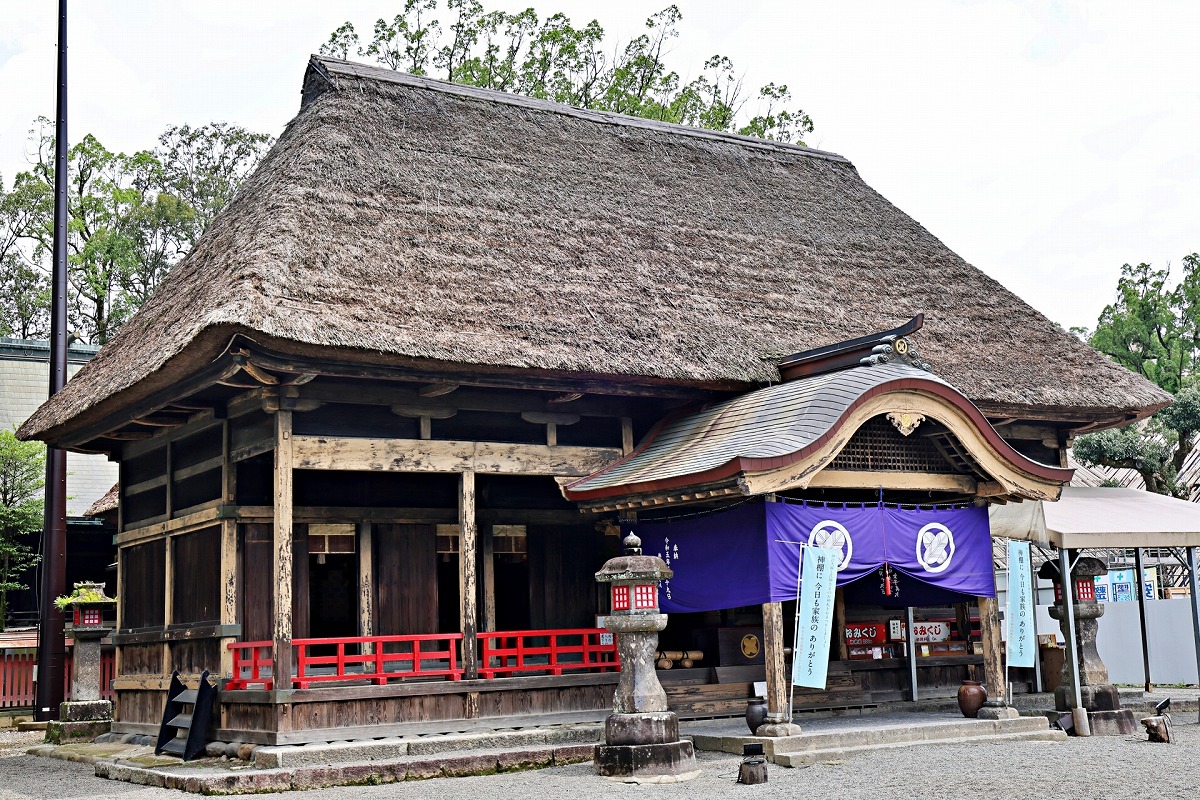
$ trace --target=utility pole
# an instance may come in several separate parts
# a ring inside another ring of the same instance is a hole
[[[64,613],[54,605],[55,598],[65,593],[66,527],[66,451],[50,446],[47,451],[45,490],[42,579],[40,600],[38,655],[38,677],[35,718],[41,721],[58,718],[60,704],[64,701],[65,664]],[[55,148],[54,216],[49,391],[51,397],[62,389],[67,379],[67,329],[66,308],[67,286],[67,160],[68,144],[67,121],[67,0],[59,0],[57,112]]]

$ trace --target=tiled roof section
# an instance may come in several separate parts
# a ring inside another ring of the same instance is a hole
[[[667,423],[646,446],[608,469],[570,486],[570,494],[707,472],[736,459],[764,459],[780,457],[803,450],[829,432],[852,405],[869,390],[892,381],[915,378],[950,386],[934,375],[906,364],[891,363],[823,374],[761,389]]]

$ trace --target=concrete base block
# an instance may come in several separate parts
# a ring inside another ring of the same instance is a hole
[[[1009,706],[989,706],[985,705],[978,710],[977,719],[994,720],[1013,719],[1019,717],[1020,713],[1017,709]]]
[[[681,782],[697,777],[700,773],[696,763],[692,742],[684,740],[675,742],[643,745],[595,745],[594,762],[597,775],[618,781],[634,783],[660,783]]]
[[[1115,711],[1088,711],[1088,719],[1091,730],[1092,736],[1111,736],[1137,734],[1139,726],[1131,709],[1123,709]]]
[[[788,722],[766,722],[755,731],[755,736],[776,738],[801,735],[802,731],[801,726]]]
[[[1119,710],[1121,706],[1118,690],[1113,684],[1087,685],[1081,687],[1081,700],[1082,706],[1090,711],[1108,711]],[[1057,710],[1065,712],[1070,710],[1073,706],[1073,692],[1070,686],[1065,684],[1059,686],[1055,691],[1055,705]]]

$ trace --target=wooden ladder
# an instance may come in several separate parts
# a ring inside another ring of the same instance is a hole
[[[218,694],[218,689],[208,681],[209,671],[205,670],[200,677],[198,689],[189,689],[180,679],[177,671],[173,672],[161,723],[155,754],[168,753],[188,761],[203,753],[207,744],[207,733]]]

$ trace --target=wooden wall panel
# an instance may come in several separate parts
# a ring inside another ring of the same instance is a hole
[[[164,674],[163,663],[163,650],[160,644],[129,644],[120,646],[121,654],[121,676],[150,675],[160,675]]]
[[[174,573],[172,581],[173,603],[171,624],[194,623],[220,623],[219,603],[220,599],[220,525],[215,526],[172,537],[171,544],[173,548],[172,569]]]
[[[123,579],[122,613],[122,624],[125,629],[163,626],[164,622],[166,581],[165,570],[165,538],[143,544],[122,548],[119,552]]]
[[[600,535],[590,526],[529,526],[527,539],[529,554],[531,624],[534,629],[552,629],[594,626],[597,610],[595,572],[604,564],[600,552]]]
[[[272,538],[272,525],[268,523],[244,523],[239,525],[240,546],[239,551],[239,619],[242,625],[242,641],[262,641],[271,639],[273,628],[273,586],[275,579],[271,569],[273,551]]]
[[[375,631],[380,635],[396,635],[438,632],[438,611],[436,529],[433,525],[408,525],[376,524],[374,528]]]
[[[220,647],[221,643],[219,639],[203,639],[172,642],[169,645],[173,668],[184,674],[196,674],[208,669],[214,675],[219,672],[220,662]]]

